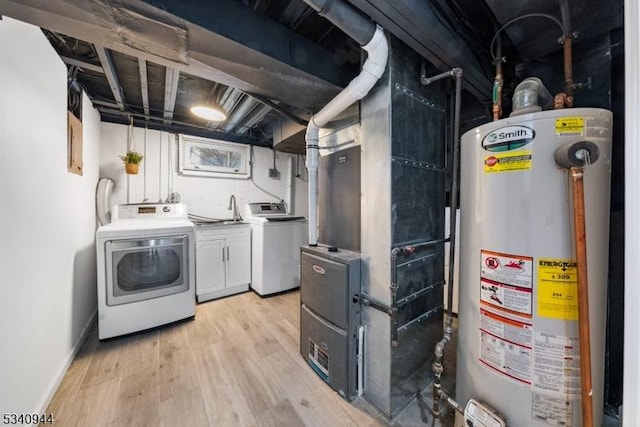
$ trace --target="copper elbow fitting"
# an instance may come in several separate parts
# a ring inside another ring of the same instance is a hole
[[[561,92],[554,96],[554,109],[560,109],[565,108],[566,100],[567,102],[567,97],[566,93],[562,92]]]

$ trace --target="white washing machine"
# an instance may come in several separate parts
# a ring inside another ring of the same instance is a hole
[[[251,224],[252,238],[252,279],[251,288],[257,293],[262,296],[278,293],[299,287],[300,279],[300,247],[308,243],[308,223],[305,217],[290,215],[287,211],[284,203],[263,202],[246,204],[245,221]]]
[[[187,207],[183,204],[129,204],[115,206],[112,213],[112,222],[99,228],[96,235],[97,263],[98,321],[99,339],[105,339],[151,328],[195,316],[195,285],[194,226],[187,218]]]

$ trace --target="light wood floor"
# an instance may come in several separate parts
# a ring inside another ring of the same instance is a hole
[[[102,342],[98,342],[96,330],[91,331],[46,411],[53,414],[58,426],[278,426],[379,426],[388,425],[372,406],[361,398],[349,404],[334,392],[309,368],[299,353],[299,291],[263,299],[250,292],[197,305],[195,319],[141,333]],[[423,402],[419,401],[393,422],[394,426],[424,426],[432,424]]]

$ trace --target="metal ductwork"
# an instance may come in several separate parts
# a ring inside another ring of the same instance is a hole
[[[309,173],[309,243],[312,247],[317,245],[317,204],[318,160],[319,152],[318,147],[319,129],[325,125],[352,104],[365,96],[383,74],[386,66],[388,51],[388,45],[382,28],[370,21],[349,5],[339,0],[329,0],[321,1],[303,0],[330,21],[359,43],[368,54],[368,58],[363,65],[361,73],[350,82],[348,86],[319,111],[310,118],[306,134],[307,159],[306,163]]]
[[[327,19],[358,43],[363,46],[370,42],[376,29],[376,25],[365,17],[351,6],[339,0],[303,0],[319,14]]]

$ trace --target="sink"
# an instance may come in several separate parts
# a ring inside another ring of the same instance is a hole
[[[241,220],[237,220],[235,221],[231,218],[227,219],[221,219],[199,220],[192,220],[193,223],[197,226],[204,226],[215,225],[219,226],[224,225],[235,225],[246,224]]]
[[[221,220],[221,221],[214,224],[218,225],[236,225],[245,224],[242,220],[238,220],[234,221],[233,219],[228,219],[226,220]]]

